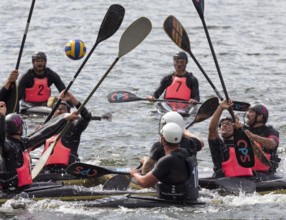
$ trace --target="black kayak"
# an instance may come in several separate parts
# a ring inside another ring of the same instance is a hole
[[[145,208],[164,207],[168,207],[172,206],[179,207],[186,207],[204,205],[207,203],[195,201],[186,202],[169,200],[167,200],[158,198],[155,196],[142,195],[130,194],[126,194],[128,195],[124,195],[112,196],[102,199],[97,200],[93,202],[86,203],[85,206],[88,207],[112,208],[122,207],[131,208]]]
[[[8,200],[14,198],[29,198],[33,200],[54,199],[65,201],[94,201],[98,199],[106,198],[111,196],[122,195],[122,196],[128,194],[150,196],[156,196],[154,191],[147,192],[143,192],[136,190],[131,191],[109,190],[111,191],[103,190],[94,190],[80,186],[66,186],[59,182],[38,182],[40,183],[35,183],[30,186],[26,188],[21,190],[9,191],[1,192],[0,197],[0,203],[3,204]]]

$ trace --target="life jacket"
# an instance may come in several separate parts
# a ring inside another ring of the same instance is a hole
[[[45,165],[45,166],[50,165],[64,165],[68,166],[69,162],[69,159],[71,151],[69,148],[65,147],[60,139],[57,143],[53,150],[53,151]],[[54,135],[54,136],[46,140],[44,150],[42,154],[48,149],[48,147],[54,143],[58,135]]]
[[[163,199],[181,201],[192,201],[196,200],[199,196],[199,186],[198,177],[197,162],[195,156],[187,156],[189,157],[184,157],[184,159],[188,165],[189,171],[189,178],[185,183],[181,184],[176,184],[176,185],[158,182],[156,189],[156,192],[158,197]]]
[[[32,180],[30,164],[30,157],[28,152],[22,152],[23,158],[23,165],[21,167],[17,168],[16,167],[16,171],[18,176],[18,187],[19,187],[32,184],[33,181]]]
[[[269,170],[272,167],[264,165],[256,156],[255,158],[255,163],[253,168],[251,169],[254,171],[261,171],[265,172]],[[256,146],[260,148],[262,152],[264,152],[265,155],[268,160],[270,161],[271,155],[272,154],[267,153],[264,151],[263,150],[263,149],[260,143],[256,142],[255,141]]]
[[[173,80],[170,86],[169,85],[166,89],[164,98],[167,99],[177,99],[189,101],[191,97],[191,90],[187,85],[186,80],[187,82],[187,78],[185,77],[181,77],[173,76]]]
[[[222,169],[224,173],[225,177],[230,177],[247,176],[253,176],[253,173],[251,168],[247,168],[240,166],[237,160],[234,147],[229,147],[229,157],[227,161],[223,162],[222,163]]]
[[[51,94],[51,90],[48,86],[48,79],[46,78],[41,79],[37,78],[34,78],[34,83],[32,87],[30,88],[26,88],[25,91],[25,101],[28,102],[47,102]]]

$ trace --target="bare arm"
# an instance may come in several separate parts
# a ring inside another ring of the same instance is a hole
[[[226,100],[223,100],[217,108],[214,114],[213,115],[211,120],[209,126],[208,138],[212,140],[217,139],[219,137],[218,130],[217,126],[218,128],[219,121],[223,111],[226,109],[227,109],[232,106],[232,102],[230,99],[228,104]]]
[[[10,74],[8,78],[5,82],[3,86],[5,88],[8,90],[10,89],[11,84],[15,82],[18,78],[19,74],[18,70],[13,70]]]
[[[259,143],[263,146],[269,149],[274,149],[276,148],[278,144],[275,140],[274,138],[268,137],[264,137],[254,134],[248,130],[245,130],[245,132],[250,139]]]
[[[143,176],[140,174],[138,169],[134,169],[130,171],[131,176],[134,178],[135,178],[139,185],[143,187],[144,188],[148,188],[154,186],[159,180],[153,175],[151,171],[149,172],[144,176]]]

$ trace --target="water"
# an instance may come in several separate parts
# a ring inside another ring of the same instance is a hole
[[[119,90],[124,90],[132,92],[139,96],[144,97],[152,93],[162,77],[172,71],[172,57],[179,49],[164,32],[162,26],[166,16],[173,15],[183,24],[189,35],[192,51],[222,95],[223,92],[200,20],[191,1],[183,0],[179,2],[170,0],[150,1],[145,0],[137,1],[127,0],[121,3],[127,11],[121,27],[112,37],[100,43],[74,83],[70,90],[83,102],[93,88],[118,55],[118,47],[120,38],[125,29],[135,20],[142,16],[149,18],[153,26],[152,32],[138,47],[120,59],[86,106],[96,115],[101,115],[110,111],[113,116],[112,122],[102,121],[92,121],[83,136],[79,153],[83,162],[98,164],[136,167],[140,157],[147,154],[153,142],[158,140],[157,129],[159,115],[153,114],[154,105],[143,101],[129,103],[109,104],[106,97],[108,93]],[[280,132],[280,145],[279,150],[282,161],[278,173],[285,178],[285,138],[286,128],[283,111],[285,111],[285,81],[283,76],[285,68],[286,54],[284,39],[286,34],[285,25],[286,2],[282,0],[262,0],[246,1],[217,0],[219,1],[205,1],[205,17],[229,95],[233,99],[251,103],[260,102],[266,105],[270,112],[269,122]],[[84,208],[78,203],[67,203],[54,200],[48,200],[37,202],[29,202],[25,210],[13,210],[8,202],[0,208],[0,218],[29,219],[109,219],[113,218],[122,219],[222,219],[226,218],[239,219],[283,219],[286,200],[285,195],[246,195],[222,197],[212,192],[207,192],[211,198],[203,198],[210,205],[195,208],[139,209],[134,210],[119,208],[114,210],[106,209]],[[106,1],[79,0],[69,1],[52,0],[36,2],[19,70],[23,74],[31,65],[31,56],[35,51],[42,50],[47,54],[49,67],[60,74],[66,85],[70,82],[83,61],[74,61],[67,58],[64,53],[64,44],[71,39],[82,39],[86,44],[88,52],[94,45],[101,22],[110,5],[118,2],[110,0]],[[10,71],[15,67],[31,1],[3,0],[0,7],[1,53],[0,52],[1,82],[5,79]],[[200,81],[201,101],[215,94],[192,60],[190,60],[188,67]],[[209,149],[205,147],[198,155],[201,176],[211,176],[212,166]],[[208,120],[193,126],[190,130],[202,136],[206,143]],[[41,150],[36,150],[33,155],[38,156]],[[34,123],[28,122],[31,131]],[[53,87],[53,95],[57,94]]]

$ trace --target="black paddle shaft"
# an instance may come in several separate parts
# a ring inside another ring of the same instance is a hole
[[[107,39],[113,35],[119,28],[123,20],[125,12],[125,10],[121,5],[115,4],[111,5],[106,14],[100,27],[99,31],[98,36],[94,45],[86,57],[83,62],[74,76],[72,82],[71,80],[67,87],[64,91],[64,94],[66,94],[81,71],[90,57],[93,53],[99,43],[106,39]],[[59,106],[61,102],[61,98],[60,100],[59,98],[56,104],[53,108],[51,112],[46,119],[44,123],[45,123],[50,120],[51,116],[52,117],[56,110]]]
[[[246,167],[253,167],[255,162],[254,158],[254,153],[253,149],[252,144],[248,137],[245,133],[240,127],[239,129],[235,129],[234,134],[234,140],[235,150],[237,157],[238,162],[241,166]],[[204,0],[193,0],[193,2],[201,19],[206,36],[210,47],[211,51],[215,64],[220,80],[227,101],[228,99],[229,101],[229,97],[220,69],[214,49],[212,43],[207,27],[203,14],[204,8]],[[234,122],[236,121],[236,119],[232,108],[228,109],[228,110],[231,115]]]

